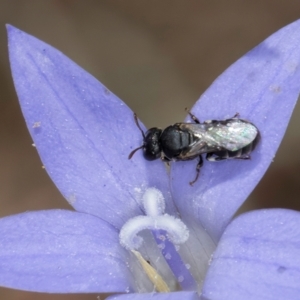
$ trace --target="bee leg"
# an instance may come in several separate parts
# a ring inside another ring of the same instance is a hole
[[[188,112],[188,113],[192,119],[195,123],[200,124],[200,120],[193,114],[189,111]],[[187,109],[186,110],[187,112]]]
[[[251,156],[250,155],[246,155],[246,156],[237,157],[233,158],[236,159],[247,160],[251,159]]]
[[[216,124],[221,122],[223,121],[213,120],[207,120],[203,122],[205,123],[203,124]]]
[[[241,115],[237,112],[231,119],[239,118],[240,116]]]
[[[199,161],[196,167],[196,176],[194,180],[188,183],[192,186],[193,186],[194,183],[198,180],[200,173],[200,169],[203,165],[203,160],[201,155],[199,155]]]
[[[251,156],[249,155],[240,156],[232,157],[231,155],[231,157],[227,155],[228,156],[212,156],[216,153],[207,153],[206,158],[208,161],[212,162],[224,160],[229,159],[236,159],[247,160],[251,159]]]
[[[164,155],[161,155],[161,160],[165,162],[169,162],[172,160],[170,159]]]
[[[228,159],[228,157],[216,156],[212,156],[215,154],[213,153],[207,153],[206,157],[206,161],[207,160],[211,162],[219,161]]]
[[[170,166],[170,162],[171,160],[169,158],[162,154],[160,158],[161,158],[161,160],[167,164],[169,166]]]

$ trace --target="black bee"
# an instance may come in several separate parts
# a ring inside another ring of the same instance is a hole
[[[141,132],[143,137],[143,145],[137,148],[130,153],[128,158],[131,159],[135,152],[140,149],[143,149],[145,159],[150,160],[154,160],[160,158],[164,161],[168,162],[172,160],[177,161],[191,160],[198,157],[199,161],[196,168],[196,176],[194,180],[189,183],[193,185],[197,180],[199,176],[200,170],[203,164],[202,154],[206,153],[206,159],[209,161],[218,161],[228,159],[250,159],[250,153],[254,150],[260,139],[260,135],[259,131],[255,125],[245,120],[240,119],[238,113],[229,119],[223,120],[210,120],[202,123],[190,111],[189,114],[195,123],[179,123],[169,126],[165,129],[153,128],[144,133],[139,124],[136,113],[134,115],[135,123]]]

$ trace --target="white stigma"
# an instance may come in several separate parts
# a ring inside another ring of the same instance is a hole
[[[165,210],[165,203],[164,198],[162,194],[158,189],[154,188],[150,188],[148,189],[147,189],[143,196],[143,203],[145,211],[147,216],[154,217],[156,217],[163,214]]]
[[[175,244],[180,244],[185,243],[189,236],[189,232],[185,224],[181,220],[167,214],[164,214],[165,208],[165,203],[164,198],[162,194],[158,189],[154,188],[148,188],[143,196],[143,205],[145,210],[146,216],[138,216],[131,219],[126,222],[121,229],[119,236],[120,238],[120,244],[124,247],[129,250],[136,250],[142,245],[143,239],[137,234],[141,231],[146,229],[151,230],[162,230],[166,231],[171,242]]]

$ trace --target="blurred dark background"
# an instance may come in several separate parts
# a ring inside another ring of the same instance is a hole
[[[21,1],[13,0],[0,0],[0,174],[0,217],[30,210],[69,207],[41,167],[41,163],[25,126],[14,89],[9,68],[5,27],[5,23],[9,23],[37,37],[59,49],[100,80],[131,107],[145,123],[147,127],[158,126],[165,126],[184,119],[185,115],[184,107],[191,107],[211,82],[239,57],[277,30],[300,17],[300,2],[292,0],[280,1],[263,0],[257,1],[243,0],[212,1],[198,0],[100,0],[50,0],[46,1],[34,0]],[[264,178],[242,208],[244,210],[272,207],[282,207],[300,210],[300,159],[297,155],[300,149],[300,105],[295,111],[286,135],[275,159]],[[0,299],[22,300],[29,299],[59,300],[66,299],[104,299],[98,295],[48,295],[16,291],[8,289],[0,289]]]

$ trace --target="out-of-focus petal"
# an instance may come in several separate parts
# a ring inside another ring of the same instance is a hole
[[[177,162],[172,165],[172,192],[176,203],[184,219],[193,218],[207,230],[214,240],[218,240],[233,215],[256,185],[263,175],[274,157],[285,131],[300,91],[300,21],[296,21],[275,33],[251,51],[246,54],[223,73],[202,96],[191,111],[202,121],[209,119],[224,119],[232,117],[238,111],[242,119],[246,119],[252,122],[259,128],[262,138],[258,148],[252,153],[250,161],[232,160],[213,163],[205,161],[198,181],[191,187],[188,182],[194,179],[197,161],[183,162]]]
[[[8,27],[10,62],[15,86],[27,125],[43,163],[49,175],[65,197],[76,210],[96,215],[119,228],[130,218],[141,213],[138,201],[142,189],[152,186],[160,189],[166,198],[171,198],[168,192],[168,180],[164,165],[159,161],[151,162],[145,161],[140,150],[130,161],[127,157],[131,151],[142,144],[142,136],[134,121],[133,113],[123,102],[92,76],[85,71],[56,49],[29,35],[9,25]],[[169,212],[172,212],[171,201],[167,201]]]
[[[235,220],[229,225],[221,239],[215,253],[204,284],[203,293],[204,299],[217,300],[221,300],[225,299],[236,300],[284,299],[295,300],[299,300],[300,290],[300,213],[295,211],[279,209],[274,209],[270,210],[264,210],[248,213],[241,216]]]
[[[122,292],[130,289],[130,275],[126,266],[127,254],[118,243],[118,233],[112,226],[98,218],[84,214],[65,210],[47,210],[49,211],[31,212],[0,219],[0,285],[16,289],[41,292],[62,293]]]
[[[106,298],[108,300],[199,300],[199,298],[196,292],[177,292],[173,293],[154,293],[134,294],[130,294],[116,295]]]

